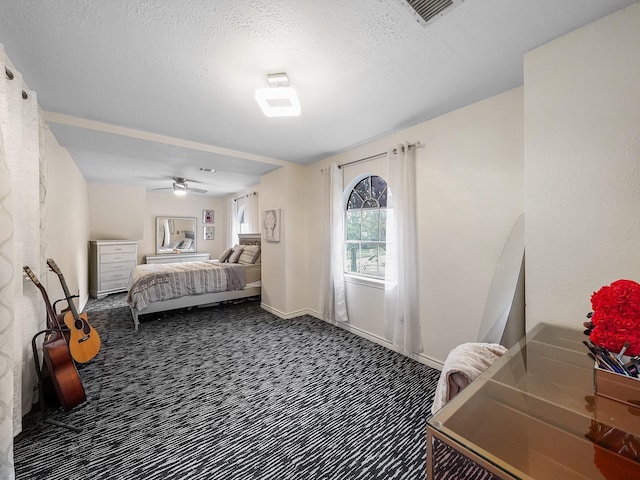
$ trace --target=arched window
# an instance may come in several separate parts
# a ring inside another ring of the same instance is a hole
[[[382,177],[371,175],[359,180],[349,194],[345,212],[345,273],[374,277],[384,278],[385,272],[387,185]]]

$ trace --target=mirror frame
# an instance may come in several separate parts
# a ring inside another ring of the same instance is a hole
[[[197,252],[197,221],[196,217],[184,217],[156,216],[156,254],[169,254],[187,252]],[[180,224],[176,234],[175,227],[176,222],[191,222],[188,224],[184,223],[185,229]],[[181,248],[182,241],[191,240],[190,244],[188,248]]]

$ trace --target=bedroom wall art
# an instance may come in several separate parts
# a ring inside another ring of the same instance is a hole
[[[271,242],[279,242],[280,240],[281,227],[280,226],[281,209],[272,209],[264,211],[263,228],[264,226],[264,240]]]
[[[203,237],[204,240],[214,240],[215,238],[215,227],[208,226],[204,226]]]
[[[204,209],[203,212],[202,222],[205,224],[210,224],[214,223],[214,210],[208,210]]]

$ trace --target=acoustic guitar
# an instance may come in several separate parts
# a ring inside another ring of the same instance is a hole
[[[63,275],[53,259],[47,259],[47,263],[51,270],[58,276],[68,303],[69,310],[63,317],[64,324],[68,327],[70,332],[69,345],[69,349],[74,360],[80,363],[86,363],[95,357],[99,352],[101,345],[100,337],[96,330],[89,324],[86,312],[79,315],[76,308]]]
[[[76,367],[70,353],[68,344],[49,299],[46,291],[28,265],[23,267],[23,269],[42,294],[47,313],[47,324],[49,332],[43,343],[43,355],[45,364],[53,384],[56,395],[63,408],[67,411],[82,403],[86,400],[86,394]]]

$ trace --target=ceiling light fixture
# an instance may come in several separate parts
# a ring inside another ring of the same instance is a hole
[[[174,183],[173,186],[173,190],[175,195],[179,196],[183,196],[187,194],[187,192],[186,185],[178,183]]]
[[[289,86],[289,80],[285,72],[267,75],[267,80],[270,86],[269,88],[258,88],[255,92],[255,99],[265,115],[269,117],[298,116],[301,114],[301,106],[296,92],[294,88]]]
[[[212,168],[208,168],[202,167],[198,169],[201,171],[203,171],[212,173],[216,172],[216,170]]]

